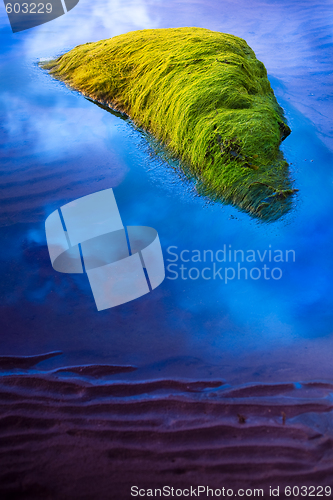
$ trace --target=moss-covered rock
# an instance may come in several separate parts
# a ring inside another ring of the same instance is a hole
[[[266,69],[245,41],[235,36],[198,28],[174,28],[135,31],[106,40],[80,45],[57,59],[43,65],[55,76],[94,100],[127,114],[139,126],[150,132],[167,146],[170,152],[181,160],[184,169],[188,169],[197,180],[197,190],[201,193],[235,206],[265,220],[274,220],[287,212],[291,205],[291,195],[295,192],[290,183],[288,165],[279,149],[280,142],[291,132],[285,121],[283,111],[277,102],[267,77]]]

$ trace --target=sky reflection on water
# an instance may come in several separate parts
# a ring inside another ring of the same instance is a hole
[[[332,61],[327,57],[332,47],[332,13],[327,1],[314,6],[311,2],[235,2],[130,2],[125,8],[122,2],[81,2],[65,16],[40,27],[13,36],[2,8],[0,18],[2,49],[0,89],[1,143],[3,151],[0,174],[2,179],[0,220],[1,226],[1,351],[5,354],[32,354],[59,349],[64,351],[63,357],[44,362],[44,366],[94,362],[136,364],[141,367],[140,376],[220,376],[234,381],[331,378],[330,363],[333,341],[332,195],[332,102],[331,89]],[[181,180],[176,171],[153,155],[141,134],[128,123],[98,107],[53,79],[37,67],[37,59],[53,57],[78,44],[112,36],[134,29],[193,25],[231,33],[244,38],[267,67],[271,83],[293,131],[282,146],[299,190],[294,209],[284,220],[269,225],[261,224],[233,208],[207,204],[206,200],[196,197],[193,186]],[[73,199],[113,186],[124,224],[145,225],[158,229],[165,257],[170,244],[181,249],[211,249],[215,252],[226,244],[235,249],[295,249],[296,262],[281,263],[282,280],[235,280],[226,284],[218,280],[167,280],[154,292],[135,301],[107,311],[97,313],[86,277],[61,275],[53,271],[47,252],[44,229],[45,218],[55,209]]]

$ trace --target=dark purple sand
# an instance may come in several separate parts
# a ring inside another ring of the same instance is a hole
[[[99,369],[103,375],[109,375],[105,367],[91,366],[90,378],[87,366],[85,375],[66,378],[59,371],[39,372],[30,368],[18,374],[12,371],[2,375],[0,385],[1,402],[0,435],[0,499],[68,500],[77,499],[120,499],[131,498],[129,486],[136,485],[142,488],[160,488],[166,485],[183,488],[207,485],[213,488],[263,488],[267,499],[270,486],[303,485],[333,485],[333,429],[331,417],[333,384],[323,382],[271,384],[259,384],[232,388],[217,380],[155,380],[135,382],[106,381],[105,378],[95,379]],[[28,366],[27,358],[18,359],[18,366]],[[115,373],[116,367],[111,367],[111,373]]]

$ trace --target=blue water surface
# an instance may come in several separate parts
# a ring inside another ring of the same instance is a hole
[[[187,377],[222,378],[231,383],[321,379],[332,380],[333,326],[333,210],[332,71],[332,10],[329,2],[258,1],[250,2],[132,0],[125,4],[117,0],[81,1],[70,13],[45,25],[12,35],[4,7],[0,11],[1,62],[0,91],[1,136],[0,285],[0,310],[1,354],[30,355],[56,350],[64,351],[62,356],[43,362],[40,367],[94,363],[133,364],[141,370],[127,374],[125,378]],[[38,60],[53,58],[78,44],[109,37],[135,29],[196,26],[234,34],[246,40],[266,66],[272,86],[293,132],[282,145],[298,192],[291,212],[280,221],[269,224],[259,222],[234,208],[212,203],[198,196],[194,185],[183,177],[175,165],[164,161],[148,143],[143,133],[127,121],[99,107],[52,78],[38,67]],[[59,274],[52,269],[46,244],[44,222],[51,212],[71,200],[109,187],[113,188],[124,224],[153,226],[159,234],[167,268],[165,281],[151,293],[121,306],[98,312],[86,276]],[[256,262],[240,262],[241,251],[228,263],[229,250],[242,250],[245,257],[255,252]],[[180,252],[185,258],[200,254],[202,262],[180,262]],[[218,262],[215,252],[226,249],[227,262]],[[238,280],[237,263],[248,270],[241,272]],[[225,281],[225,268],[229,277],[235,272],[235,278]],[[187,268],[182,280],[180,264]],[[262,269],[265,264],[269,269],[265,278]],[[278,254],[283,260],[273,261]]]

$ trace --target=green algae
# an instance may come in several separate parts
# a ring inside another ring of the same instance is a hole
[[[62,80],[91,99],[126,114],[140,127],[149,132],[166,146],[171,154],[180,160],[184,170],[195,178],[197,191],[201,194],[234,206],[266,221],[275,220],[290,210],[292,195],[296,190],[292,188],[288,166],[278,145],[289,135],[290,130],[268,80],[266,69],[243,39],[231,35],[200,28],[144,29],[109,39],[78,46],[54,61],[42,64],[55,77]]]

